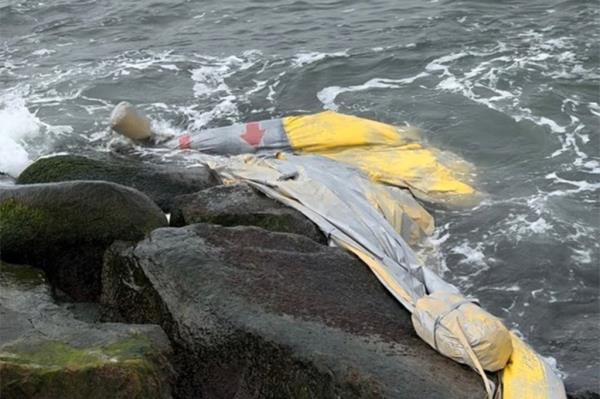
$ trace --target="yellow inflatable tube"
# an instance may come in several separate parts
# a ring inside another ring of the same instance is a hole
[[[465,178],[466,163],[457,159],[452,160],[448,156],[444,163],[442,151],[424,147],[416,141],[417,130],[409,127],[400,128],[370,120],[328,111],[317,114],[287,117],[282,119],[284,129],[293,150],[299,153],[309,153],[321,155],[338,161],[356,166],[362,170],[374,181],[396,186],[409,188],[416,197],[432,202],[463,203],[473,203],[476,192],[473,187],[458,178]]]
[[[506,366],[501,373],[501,386],[503,399],[560,399],[566,398],[566,395],[563,383],[558,377],[545,360],[513,333],[511,333],[512,344],[513,350],[510,358]]]

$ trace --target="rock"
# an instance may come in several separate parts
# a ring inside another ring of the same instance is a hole
[[[158,166],[147,163],[120,158],[110,155],[106,155],[99,159],[94,159],[72,155],[58,155],[51,157],[39,159],[22,172],[17,180],[18,184],[44,183],[77,180],[99,180],[112,182],[135,188],[149,196],[153,200],[168,214],[171,210],[173,197],[181,194],[192,193],[217,184],[218,180],[204,167],[196,167],[186,168],[170,166]]]
[[[172,352],[168,339],[160,327],[153,325],[132,325],[113,323],[92,324],[78,320],[67,310],[53,302],[42,271],[23,265],[0,264],[0,384],[3,399],[19,399],[34,398],[45,399],[146,398],[172,398],[170,384],[173,379],[173,373],[168,358]]]
[[[100,273],[104,251],[114,240],[138,240],[151,230],[167,225],[166,217],[151,199],[134,189],[107,182],[71,182],[0,187],[0,240],[2,244],[0,258],[8,262],[28,264],[43,268],[53,284],[77,300],[95,300],[100,292]]]
[[[300,235],[270,232],[256,227],[225,227],[207,224],[197,224],[179,228],[163,228],[155,230],[144,240],[136,244],[117,242],[106,251],[103,273],[103,291],[101,302],[114,317],[122,317],[131,322],[150,322],[162,325],[176,349],[177,366],[180,377],[177,383],[177,397],[238,398],[336,398],[378,397],[395,398],[481,398],[485,396],[481,382],[475,372],[440,355],[419,339],[414,332],[409,315],[386,291],[364,264],[340,249],[325,246]]]
[[[172,226],[178,227],[196,223],[210,223],[225,226],[235,226],[248,225],[260,227],[272,231],[294,233],[304,235],[318,242],[326,243],[326,239],[315,224],[308,219],[301,213],[259,193],[246,184],[237,184],[233,185],[222,185],[209,188],[196,193],[179,196],[175,198],[170,222]]]

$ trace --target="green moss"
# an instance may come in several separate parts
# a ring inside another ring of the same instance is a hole
[[[38,209],[30,207],[21,203],[15,199],[11,198],[0,203],[0,241],[5,245],[17,245],[21,237],[36,237],[43,229],[47,225],[48,217],[44,212]]]
[[[3,347],[0,351],[0,362],[22,365],[28,365],[34,367],[81,369],[91,367],[99,367],[105,364],[126,363],[143,361],[145,357],[153,352],[152,344],[146,337],[139,335],[134,335],[106,346],[99,346],[84,348],[78,348],[60,341],[49,341],[36,345],[31,345],[26,348],[19,345]]]
[[[125,239],[140,239],[146,233],[165,225],[160,223],[154,218],[147,218],[144,224],[133,228],[120,222],[128,219],[127,210],[115,209],[111,215],[96,215],[81,211],[78,206],[70,209],[37,208],[26,205],[13,198],[0,202],[0,241],[7,247],[14,249],[24,245],[30,245],[40,237],[44,239],[46,243],[55,239],[62,242],[74,241],[81,243],[91,243],[108,242],[112,237],[120,235]],[[89,224],[90,218],[94,218],[93,224]],[[35,249],[26,247],[25,251],[30,251]]]
[[[68,209],[62,213],[38,207],[33,207],[25,204],[14,198],[10,198],[0,203],[0,239],[7,253],[19,255],[18,261],[27,262],[35,258],[38,248],[37,243],[43,239],[42,246],[51,246],[55,239],[66,241],[75,238],[82,242],[85,237],[77,232],[73,234],[73,226],[79,225],[71,220],[78,215],[67,214]]]
[[[40,269],[25,265],[16,265],[0,261],[0,281],[1,285],[18,286],[25,288],[31,288],[46,283],[45,273]]]
[[[152,345],[146,337],[133,335],[128,338],[106,346],[79,348],[57,341],[46,342],[26,350],[14,347],[0,349],[0,387],[3,399],[27,397],[48,398],[83,398],[87,399],[114,398],[158,398],[171,395],[162,395],[169,390],[164,378],[165,374],[157,360],[160,355],[153,351]]]
[[[110,356],[120,358],[141,358],[146,356],[153,350],[152,345],[149,339],[142,335],[132,335],[130,338],[116,342],[103,348],[105,353]]]
[[[78,349],[61,342],[52,341],[39,345],[35,345],[27,349],[19,348],[3,348],[0,352],[0,361],[10,363],[22,365],[29,365],[33,367],[59,367],[80,368],[99,365],[103,363],[100,351]]]
[[[27,206],[19,202],[15,199],[12,198],[0,203],[0,219],[2,222],[0,225],[0,232],[8,224],[7,221],[12,223],[21,222],[26,223],[40,221],[43,217],[42,212],[36,209]]]
[[[78,179],[84,177],[87,179],[95,180],[95,176],[103,171],[102,163],[84,157],[67,155],[41,159],[35,162],[23,171],[17,179],[18,184],[44,183]]]

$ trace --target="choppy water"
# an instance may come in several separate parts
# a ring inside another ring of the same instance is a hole
[[[182,130],[330,109],[398,124],[409,123],[422,128],[428,142],[461,155],[477,167],[477,187],[490,195],[479,207],[462,211],[434,210],[438,226],[435,241],[450,279],[517,330],[544,355],[554,357],[570,388],[596,385],[600,366],[599,242],[600,210],[599,4],[595,1],[493,0],[372,1],[361,4],[351,1],[192,1],[72,0],[32,1],[0,0],[0,169],[15,175],[38,155],[61,151],[84,153],[106,149],[110,136],[106,123],[111,109],[119,101],[128,100],[162,121],[163,128]]]

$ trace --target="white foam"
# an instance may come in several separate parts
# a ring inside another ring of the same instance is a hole
[[[449,228],[451,224],[447,223],[436,228],[431,236],[425,237],[420,245],[416,248],[418,257],[433,270],[441,276],[449,270],[446,263],[446,257],[442,250],[442,246],[450,237]]]
[[[223,58],[208,56],[198,56],[200,59],[201,66],[192,70],[191,78],[195,82],[193,91],[195,96],[201,96],[219,91],[230,92],[229,86],[225,83],[225,79],[235,73],[235,71],[247,69],[252,64],[241,58],[233,55]]]
[[[569,190],[559,190],[549,193],[548,192],[548,196],[557,196],[569,194],[589,191],[593,192],[600,189],[600,183],[591,183],[587,181],[583,180],[570,180],[563,178],[559,177],[555,171],[546,175],[545,178],[554,180],[555,182],[570,185],[576,187],[576,188]]]
[[[257,64],[261,59],[261,52],[256,50],[247,50],[239,57],[234,55],[222,58],[210,56],[195,55],[199,60],[200,66],[191,71],[191,77],[194,82],[193,91],[195,97],[213,98],[218,97],[216,104],[211,110],[205,111],[199,111],[193,106],[180,108],[179,111],[181,111],[192,119],[192,128],[197,129],[205,127],[211,120],[221,117],[227,117],[233,120],[239,113],[236,102],[245,97],[234,94],[234,90],[227,84],[226,79],[237,73],[248,69]],[[260,86],[260,82],[256,84]]]
[[[466,263],[476,265],[485,268],[488,266],[485,260],[486,259],[485,255],[482,250],[482,246],[480,242],[474,247],[473,247],[466,241],[451,249],[451,253],[461,255],[465,258],[461,260],[461,263]]]
[[[600,117],[600,106],[598,103],[594,102],[590,102],[588,105],[588,108],[591,113],[595,115]]]
[[[231,118],[238,115],[239,111],[236,104],[236,96],[232,95],[228,95],[220,99],[220,101],[210,110],[203,112],[199,112],[194,110],[188,113],[191,117],[193,121],[192,125],[192,129],[198,130],[203,128],[211,121],[217,118],[227,117]]]
[[[451,76],[441,81],[437,86],[438,89],[456,92],[462,91],[463,87],[463,85],[453,76]]]
[[[29,155],[22,145],[15,141],[7,137],[0,135],[0,171],[16,178],[30,163]],[[0,124],[2,119],[0,115]]]
[[[574,252],[573,253],[571,257],[574,261],[580,264],[588,264],[592,263],[592,253],[591,249],[582,249],[572,248],[570,249]]]
[[[24,99],[20,95],[13,93],[8,93],[0,96],[0,171],[15,177],[24,169],[27,167],[30,162],[29,156],[23,143],[23,139],[32,137],[40,133],[41,121],[26,107]]]
[[[195,82],[193,86],[193,92],[195,97],[201,97],[210,95],[218,91],[223,91],[227,92],[230,90],[228,85],[225,82],[225,78],[230,75],[230,66],[226,64],[220,64],[222,65],[206,66],[202,66],[193,70],[191,78]]]
[[[175,71],[179,71],[180,69],[174,64],[164,64],[159,66],[161,67],[161,68],[166,70]]]
[[[37,56],[43,56],[52,54],[57,52],[55,50],[51,50],[43,48],[32,52],[32,55]]]
[[[443,72],[442,76],[450,74],[449,68],[446,64],[459,59],[465,57],[469,54],[465,52],[459,52],[457,53],[452,53],[435,59],[426,65],[425,68],[426,71],[431,72],[441,71]]]
[[[600,162],[595,160],[589,160],[591,161],[586,161],[582,166],[584,167],[583,168],[587,169],[587,172],[593,174],[600,174]]]
[[[526,237],[529,237],[533,235],[539,235],[544,234],[552,230],[553,226],[545,219],[540,215],[535,221],[529,221],[526,215],[514,215],[510,214],[507,219],[508,231],[510,234],[506,235],[517,242]]]
[[[484,286],[479,288],[480,290],[485,289],[497,291],[508,292],[517,292],[521,291],[521,287],[516,284],[512,284],[514,285],[506,286]]]
[[[545,117],[540,117],[536,118],[532,118],[533,120],[531,121],[537,122],[538,125],[542,126],[546,126],[550,128],[552,132],[557,133],[564,133],[566,130],[566,128],[558,124],[553,120],[549,118]]]
[[[334,102],[338,95],[348,92],[355,92],[373,89],[390,88],[399,88],[405,85],[412,83],[418,79],[430,75],[426,72],[422,72],[414,76],[402,79],[393,79],[375,78],[359,85],[343,87],[337,86],[333,86],[325,87],[317,93],[317,97],[323,104],[325,109],[336,110],[340,107]]]
[[[151,119],[151,130],[157,134],[164,137],[173,137],[181,135],[185,132],[184,131],[174,126],[170,122],[163,119]]]
[[[296,54],[292,60],[292,64],[296,67],[300,67],[314,63],[322,60],[328,58],[344,57],[348,57],[348,49],[343,51],[335,52],[331,53],[315,52],[304,52]]]
[[[552,228],[552,226],[543,218],[541,217],[539,218],[533,222],[529,223],[529,228],[533,233],[540,234],[544,233]]]

